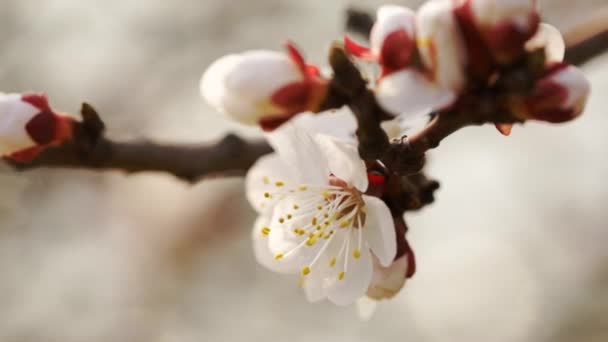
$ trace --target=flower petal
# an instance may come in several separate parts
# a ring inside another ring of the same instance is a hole
[[[345,253],[341,259],[348,258],[346,271],[342,273],[342,277],[334,280],[333,284],[328,289],[328,299],[336,305],[347,305],[351,304],[364,295],[372,279],[372,259],[369,249],[363,247],[358,258],[354,258],[350,253]],[[338,259],[338,264],[343,261]]]
[[[270,224],[269,241],[269,248],[276,258],[283,262],[292,264],[296,267],[300,268],[312,266],[312,262],[322,249],[327,241],[319,236],[323,233],[316,229],[321,223],[320,212],[315,208],[325,201],[319,190],[313,189],[306,190],[300,190],[291,194],[283,199],[275,206]]]
[[[2,148],[0,154],[7,155],[25,148],[36,146],[35,142],[25,129],[29,121],[41,111],[34,106],[21,100],[22,94],[4,94],[0,93],[0,144]]]
[[[224,103],[224,98],[226,90],[224,85],[226,77],[236,68],[240,60],[239,55],[232,54],[223,57],[213,62],[204,73],[201,79],[200,86],[200,92],[202,97],[215,109],[223,113]]]
[[[291,59],[284,53],[273,51],[257,50],[243,53],[233,71],[228,74],[225,79],[225,85],[228,91],[237,96],[243,97],[254,100],[268,98],[277,90],[283,86],[295,82],[300,81],[304,78],[299,69]]]
[[[268,244],[269,240],[269,229],[268,227],[271,220],[269,216],[260,215],[254,225],[252,233],[253,246],[254,254],[258,263],[267,268],[275,272],[282,273],[293,273],[298,272],[298,268],[293,267],[294,265],[290,264],[286,264],[279,261],[275,260],[274,255],[269,248]]]
[[[318,134],[314,137],[316,141],[325,155],[331,174],[353,186],[362,192],[366,191],[368,186],[367,169],[365,163],[361,158],[355,145],[327,135]]]
[[[329,286],[335,281],[336,275],[332,266],[332,258],[336,255],[340,248],[342,241],[343,234],[338,233],[338,235],[333,237],[326,249],[311,268],[311,273],[302,279],[304,291],[309,302],[317,302],[326,298],[327,296]]]
[[[559,30],[553,26],[545,23],[541,23],[536,34],[526,43],[525,47],[527,51],[532,51],[536,49],[545,48],[546,62],[562,62],[564,57],[566,46],[563,38]]]
[[[267,132],[266,136],[270,144],[280,156],[285,165],[289,167],[294,181],[300,184],[311,184],[322,185],[327,184],[330,173],[325,156],[320,149],[318,145],[304,127],[290,121],[275,130],[271,132]]]
[[[452,104],[456,100],[456,95],[453,91],[443,88],[432,82],[422,74],[414,70],[403,70],[392,74],[381,79],[376,92],[377,100],[382,108],[396,115],[403,115],[404,119],[412,118],[421,115],[429,114],[430,112],[444,108]]]
[[[363,228],[363,235],[373,252],[378,259],[381,265],[387,267],[392,263],[395,257],[397,250],[396,236],[393,219],[389,209],[385,203],[379,198],[368,196],[363,196],[366,206],[366,217],[365,224]]]
[[[286,192],[288,188],[292,188],[295,186],[292,180],[293,176],[290,172],[291,168],[283,162],[281,158],[275,153],[261,157],[251,168],[246,175],[246,195],[252,207],[258,212],[263,213],[270,214],[277,202],[283,198],[282,193]]]
[[[367,296],[363,296],[357,300],[356,305],[357,303],[357,311],[359,316],[362,321],[368,321],[371,319],[377,308],[377,301],[372,299]]]
[[[408,259],[410,255],[406,254],[387,267],[382,267],[379,263],[377,259],[374,259],[374,270],[373,277],[367,292],[367,296],[377,300],[393,298],[403,287],[406,281],[408,272]]]
[[[454,2],[450,0],[434,0],[425,2],[418,11],[416,19],[417,39],[417,44],[422,61],[431,72],[435,81],[444,88],[459,91],[464,87],[466,82],[465,67],[467,62],[466,47],[458,24],[454,15]]]
[[[295,117],[291,120],[296,125],[308,131],[311,136],[315,134],[323,134],[328,135],[351,142],[356,142],[355,137],[355,132],[357,128],[356,120],[352,112],[346,107],[342,108],[342,109],[327,111],[315,114],[311,113],[303,113]]]
[[[364,46],[359,44],[349,37],[350,36],[344,35],[344,47],[348,54],[361,59],[369,61],[373,61],[377,59],[377,57],[373,55],[370,49]]]

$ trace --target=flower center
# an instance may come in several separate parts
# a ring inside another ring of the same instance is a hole
[[[344,181],[332,175],[328,180],[328,184],[323,186],[301,185],[295,188],[288,188],[282,181],[275,182],[276,188],[281,188],[280,191],[264,193],[265,198],[273,198],[278,200],[274,212],[273,219],[269,226],[261,228],[261,234],[267,236],[276,229],[286,233],[286,238],[292,241],[291,247],[274,255],[274,258],[278,261],[287,259],[295,253],[305,252],[306,249],[311,248],[314,256],[301,271],[303,276],[310,274],[323,255],[328,253],[330,257],[326,258],[327,266],[333,269],[338,263],[336,277],[340,280],[344,279],[349,259],[357,260],[361,257],[362,239],[362,228],[366,222],[365,203],[361,192]],[[271,184],[270,179],[266,180]]]

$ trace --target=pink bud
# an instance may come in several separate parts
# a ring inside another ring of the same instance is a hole
[[[582,114],[590,91],[590,84],[580,69],[565,63],[555,63],[549,67],[544,76],[538,80],[531,94],[525,101],[525,105],[522,110],[516,110],[516,115],[520,116],[525,119],[532,119],[550,122],[554,123],[558,123],[572,120]]]
[[[6,94],[0,93],[0,152],[4,157],[23,162],[30,161],[45,148],[71,138],[72,134],[73,119],[56,113],[50,108],[46,94]]]
[[[415,14],[411,9],[399,6],[391,5],[386,5],[379,8],[377,14],[377,20],[372,29],[370,37],[371,48],[369,48],[359,45],[346,36],[345,39],[345,49],[353,56],[363,59],[377,62],[382,66],[381,78],[390,74],[407,68],[411,63],[411,58],[415,50]]]
[[[201,82],[201,95],[217,110],[245,124],[259,124],[264,130],[272,130],[299,113],[309,111],[316,111],[324,99],[327,91],[327,80],[321,78],[318,70],[315,66],[306,64],[303,57],[292,44],[287,43],[287,53],[282,53],[271,51],[249,51],[241,54],[229,55],[221,58],[212,64],[203,75]]]
[[[466,86],[466,77],[465,68],[467,63],[466,46],[459,26],[455,16],[455,8],[452,0],[433,0],[425,3],[419,10],[416,18],[417,40],[417,45],[423,62],[430,72],[433,79],[441,87],[458,92]]]
[[[504,64],[509,63],[524,53],[525,49],[525,44],[537,31],[540,19],[536,0],[459,0],[465,11],[469,11],[470,17],[482,38],[497,63]]]

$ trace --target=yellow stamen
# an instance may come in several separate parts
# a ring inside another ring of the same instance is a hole
[[[310,247],[316,244],[318,238],[319,237],[315,235],[311,237],[307,240],[306,244]]]
[[[263,184],[269,184],[269,178],[266,176],[265,175],[262,179]]]
[[[298,188],[300,191],[304,191],[308,190],[308,187],[307,186],[301,186]]]
[[[427,38],[424,38],[420,37],[418,38],[417,39],[417,43],[418,47],[428,47],[431,43],[431,39]]]
[[[345,272],[340,272],[338,276],[339,281],[340,280],[343,280],[345,276]]]
[[[284,254],[280,253],[278,255],[277,253],[274,257],[275,260],[279,260],[283,258],[284,256]]]
[[[352,254],[355,259],[359,259],[361,255],[359,250],[357,249],[355,249]]]
[[[303,268],[302,271],[302,275],[305,276],[309,274],[310,274],[311,270],[310,267],[307,266]]]
[[[336,259],[334,256],[330,261],[329,265],[331,266],[329,267],[334,267],[336,263]]]
[[[271,196],[271,194],[267,192],[265,192],[264,195],[265,198],[270,198]]]
[[[261,233],[265,236],[268,236],[269,235],[271,230],[270,229],[269,227],[264,227],[261,229]]]
[[[284,182],[278,181],[275,183],[276,188],[277,187],[282,187],[286,184]]]

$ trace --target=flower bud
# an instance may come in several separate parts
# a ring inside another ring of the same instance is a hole
[[[22,162],[30,161],[48,146],[59,143],[72,137],[73,119],[54,112],[49,106],[46,94],[8,94],[0,93],[0,153],[3,157]]]
[[[525,50],[524,45],[537,31],[540,19],[536,0],[461,0],[470,11],[471,17],[481,36],[495,60],[500,64],[508,64],[523,54]]]
[[[371,49],[359,45],[345,36],[345,47],[348,52],[353,55],[360,58],[376,61],[382,66],[382,71],[381,78],[393,72],[404,69],[410,65],[412,55],[415,50],[415,14],[411,9],[404,7],[392,5],[386,5],[379,8],[377,14],[377,20],[372,29],[370,37]]]
[[[287,44],[287,53],[282,53],[270,51],[251,51],[225,56],[214,62],[205,72],[201,81],[201,94],[210,105],[220,112],[227,115],[244,124],[259,124],[264,130],[271,130],[279,126],[298,113],[309,111],[317,111],[325,97],[327,90],[327,81],[321,78],[317,68],[306,64],[303,58],[293,45]]]
[[[452,0],[432,0],[425,3],[419,10],[416,18],[417,38],[417,44],[422,61],[430,72],[433,80],[442,87],[459,92],[466,86],[466,77],[465,68],[467,63],[466,48],[461,31],[454,13],[454,4]]]
[[[537,81],[530,96],[525,99],[523,105],[518,103],[512,104],[514,114],[523,119],[532,119],[556,123],[569,121],[579,116],[583,112],[590,90],[590,84],[580,69],[565,63],[557,63],[550,66],[544,76]]]

